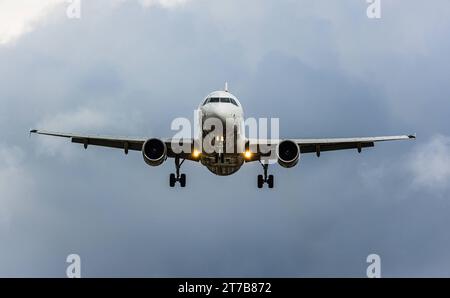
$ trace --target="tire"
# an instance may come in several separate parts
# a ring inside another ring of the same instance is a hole
[[[262,175],[258,175],[257,178],[257,184],[258,188],[262,188],[264,182],[263,179]]]
[[[274,177],[273,175],[269,175],[268,180],[268,184],[269,188],[273,188],[274,186]]]
[[[181,174],[180,177],[180,183],[181,187],[185,187],[186,185],[186,176],[185,174]]]
[[[170,187],[174,187],[175,185],[176,180],[175,178],[175,174],[171,173],[173,174],[170,174],[169,183],[170,181],[169,185],[170,183]]]

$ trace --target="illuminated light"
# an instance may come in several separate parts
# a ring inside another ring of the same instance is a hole
[[[194,150],[193,153],[193,157],[197,158],[198,157],[200,156],[200,152],[198,150]]]
[[[250,159],[252,155],[251,151],[247,150],[244,154],[245,158]]]

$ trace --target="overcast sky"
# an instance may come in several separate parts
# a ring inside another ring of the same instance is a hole
[[[0,227],[0,276],[64,277],[69,253],[80,254],[83,276],[238,276],[365,276],[368,254],[380,254],[382,276],[450,276],[450,83],[450,3],[446,0],[410,0],[382,1],[382,19],[367,19],[365,0],[326,1],[262,0],[96,0],[82,1],[81,20],[66,17],[67,3],[63,0],[0,0]],[[146,165],[138,151],[125,156],[121,150],[89,147],[86,151],[79,145],[46,137],[27,137],[30,128],[86,133],[157,137],[171,136],[170,123],[175,117],[193,118],[193,111],[208,92],[222,88],[225,81],[242,103],[247,117],[279,117],[282,137],[342,137],[417,133],[417,141],[384,143],[358,154],[356,150],[324,153],[320,158],[306,154],[293,170],[274,165],[269,171],[275,175],[275,189],[256,189],[256,176],[263,171],[258,163],[247,165],[233,176],[217,177],[198,164],[187,162],[181,167],[188,180],[186,189],[168,187],[168,176],[175,169],[172,160],[155,169]]]

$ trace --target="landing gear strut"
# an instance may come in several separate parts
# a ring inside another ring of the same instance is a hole
[[[264,171],[264,175],[258,175],[257,180],[257,184],[258,188],[262,188],[264,183],[267,183],[269,188],[273,188],[274,186],[274,176],[272,175],[267,175],[268,169],[268,164],[260,161],[260,163],[262,166]]]
[[[183,163],[185,160],[184,158],[180,163],[180,157],[176,156],[178,157],[175,157],[175,161],[176,173],[172,173],[171,172],[169,181],[170,183],[170,187],[174,187],[176,182],[179,182],[181,187],[185,187],[186,185],[186,175],[184,174],[180,174],[180,168]]]

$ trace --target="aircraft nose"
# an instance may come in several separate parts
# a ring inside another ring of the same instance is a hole
[[[205,116],[208,118],[216,118],[222,121],[226,121],[228,117],[229,118],[233,118],[233,114],[217,105],[218,106],[215,106],[209,107],[207,111],[205,111]]]

